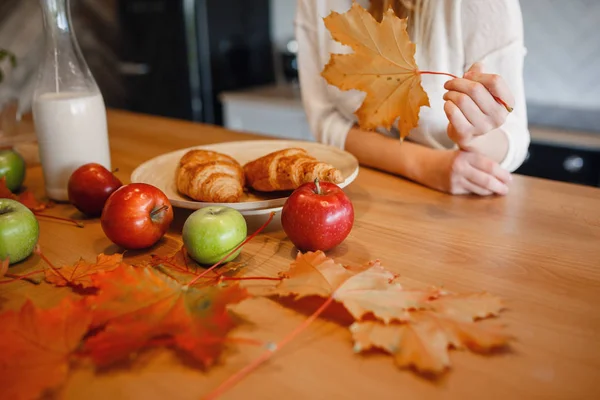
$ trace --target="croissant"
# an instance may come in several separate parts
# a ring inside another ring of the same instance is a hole
[[[224,203],[238,202],[243,194],[245,182],[244,172],[241,165],[230,156],[213,151],[205,150],[189,150],[180,160],[176,174],[176,181],[177,189],[182,193],[197,201]]]
[[[294,190],[304,183],[313,181],[317,178],[322,181],[337,183],[343,182],[343,177],[340,171],[329,164],[319,161],[314,157],[309,155],[306,150],[299,148],[289,148],[270,153],[244,165],[244,172],[247,185],[258,191],[268,192],[273,191]]]

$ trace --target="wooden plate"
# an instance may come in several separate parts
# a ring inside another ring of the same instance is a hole
[[[253,140],[249,141],[238,141],[191,147],[164,154],[147,161],[137,167],[132,174],[130,181],[154,185],[163,191],[175,207],[191,209],[197,209],[212,205],[225,205],[241,211],[256,210],[266,210],[282,206],[291,192],[268,193],[252,191],[247,191],[238,203],[213,203],[196,201],[182,194],[177,190],[175,182],[175,175],[178,162],[185,153],[192,149],[203,149],[217,151],[231,156],[237,160],[241,165],[275,151],[293,147],[305,148],[307,152],[321,161],[329,163],[340,170],[345,180],[339,186],[344,187],[351,183],[358,175],[359,164],[356,158],[351,154],[335,147],[313,142],[286,140]]]

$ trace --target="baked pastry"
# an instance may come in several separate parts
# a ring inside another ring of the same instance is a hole
[[[176,185],[178,190],[196,201],[224,203],[238,202],[244,193],[245,178],[242,166],[233,157],[213,151],[197,149],[188,151],[180,160],[176,173]]]
[[[255,190],[264,192],[294,190],[304,183],[314,181],[316,177],[321,181],[336,183],[337,184],[343,182],[343,177],[340,171],[328,163],[322,162],[310,155],[306,150],[299,148],[289,148],[270,153],[244,165],[244,172],[247,185]]]

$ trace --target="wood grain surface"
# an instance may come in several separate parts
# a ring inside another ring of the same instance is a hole
[[[488,291],[505,299],[508,309],[499,318],[517,339],[511,351],[487,357],[459,351],[451,351],[452,368],[441,380],[431,381],[394,366],[392,358],[381,354],[362,356],[353,353],[349,330],[330,321],[318,320],[302,335],[223,396],[227,399],[600,399],[600,189],[517,176],[507,197],[487,198],[445,195],[384,173],[362,168],[357,179],[346,190],[356,209],[355,227],[346,241],[328,254],[345,263],[356,264],[375,259],[410,281],[430,285],[442,285],[453,291]],[[219,365],[205,372],[184,364],[166,348],[143,353],[129,365],[99,373],[86,368],[73,372],[62,393],[64,399],[198,399],[263,352],[264,348],[239,345],[224,355]],[[126,183],[133,168],[156,155],[188,146],[235,140],[264,138],[199,124],[113,111],[108,113],[113,166],[119,168],[117,175]],[[88,220],[84,229],[42,219],[40,243],[46,255],[57,264],[72,263],[82,257],[92,260],[98,252],[121,252],[103,234],[98,220]],[[235,310],[252,323],[241,327],[237,335],[276,342],[302,322],[306,317],[271,300],[258,298],[246,301]],[[248,274],[273,276],[287,268],[297,252],[281,231],[273,230],[245,245],[241,258]],[[18,307],[27,297],[42,305],[52,305],[68,290],[50,291],[46,286],[17,283],[0,288],[0,306],[4,309]],[[178,210],[169,234],[155,247],[146,251],[126,253],[126,259],[132,261],[152,253],[168,255],[181,247],[180,228],[191,211]],[[39,196],[45,195],[40,165],[29,167],[26,185]],[[72,206],[63,203],[48,211],[54,215],[82,217]],[[14,269],[17,274],[43,266],[38,256],[34,256]]]

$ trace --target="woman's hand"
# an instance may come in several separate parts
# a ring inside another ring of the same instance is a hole
[[[462,149],[470,151],[470,143],[477,137],[485,134],[503,125],[509,113],[505,107],[494,99],[493,95],[506,102],[510,107],[514,107],[514,98],[507,84],[499,75],[483,73],[481,64],[476,63],[465,73],[463,78],[454,79],[446,82],[445,87],[448,91],[444,96],[445,103],[444,107],[449,123],[447,132],[449,137]]]
[[[509,192],[508,185],[512,179],[511,174],[500,167],[498,163],[476,152],[442,150],[438,150],[432,155],[433,159],[427,161],[427,166],[420,178],[421,183],[434,189],[455,195],[468,194],[475,194],[483,196],[496,195],[505,195]]]

